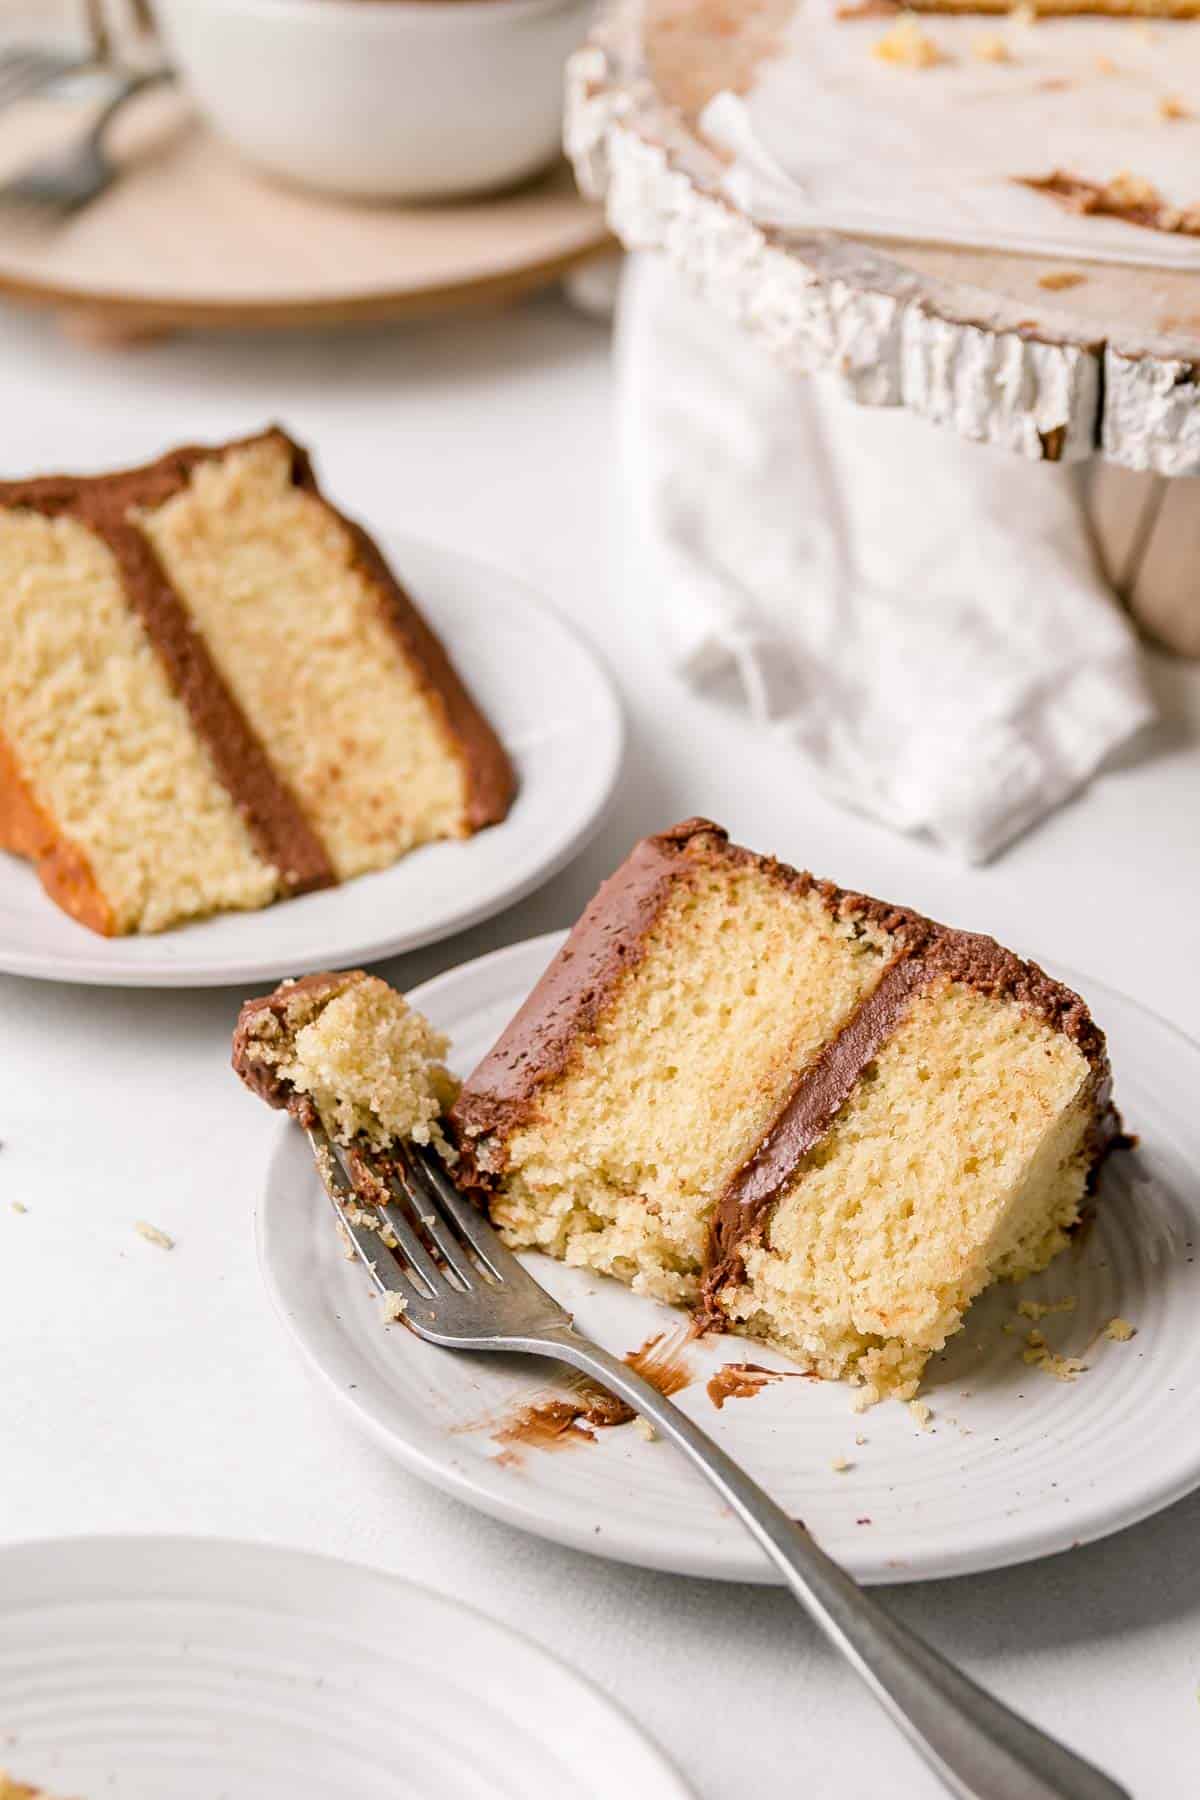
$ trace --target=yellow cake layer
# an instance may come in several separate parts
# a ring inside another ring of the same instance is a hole
[[[645,950],[569,1071],[538,1094],[535,1116],[505,1142],[505,1179],[490,1208],[510,1243],[535,1247],[626,1280],[639,1291],[676,1303],[696,1298],[710,1208],[719,1190],[757,1145],[778,1108],[781,1093],[878,980],[886,961],[886,938],[834,921],[815,893],[799,894],[750,866],[731,872],[702,866],[672,891]]]
[[[87,861],[117,932],[156,931],[199,913],[264,906],[279,892],[279,872],[260,858],[139,621],[128,607],[114,559],[100,538],[69,516],[51,519],[32,511],[0,511],[0,580],[5,598],[0,610],[0,732],[29,796]]]
[[[184,491],[138,519],[204,639],[215,664],[320,838],[340,880],[387,865],[419,843],[467,833],[466,771],[444,728],[438,704],[423,688],[382,614],[378,593],[354,564],[350,533],[317,498],[292,484],[292,451],[283,439],[265,439],[196,466]]]
[[[880,1050],[841,1113],[776,1203],[762,1247],[746,1251],[746,1283],[723,1294],[722,1303],[739,1329],[772,1342],[828,1376],[855,1371],[889,1388],[914,1382],[926,1358],[956,1330],[969,1303],[998,1273],[1018,1277],[1044,1266],[1063,1244],[1084,1197],[1092,1110],[1089,1064],[1075,1044],[1035,1015],[943,979],[915,997],[904,1020]]]

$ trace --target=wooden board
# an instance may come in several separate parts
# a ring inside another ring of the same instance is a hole
[[[0,296],[59,309],[74,327],[114,337],[182,328],[288,327],[435,314],[450,308],[495,303],[547,284],[610,242],[601,210],[581,199],[566,165],[508,195],[446,205],[415,207],[355,205],[305,193],[256,175],[203,125],[180,94],[148,93],[114,127],[113,144],[126,172],[106,197],[65,226],[36,234],[0,213]],[[88,109],[42,101],[13,109],[0,117],[0,175],[77,128]]]
[[[1102,460],[1128,472],[1126,508],[1147,509],[1148,527],[1137,533],[1138,557],[1154,555],[1154,630],[1162,640],[1195,653],[1200,577],[1195,556],[1170,526],[1172,518],[1200,514],[1200,480],[1183,480],[1172,508],[1162,504],[1157,485],[1164,477],[1200,477],[1200,275],[1095,266],[1084,285],[1058,293],[1039,285],[1054,265],[1025,256],[927,247],[882,248],[825,233],[787,233],[759,226],[732,203],[722,188],[723,164],[696,127],[701,108],[721,88],[745,90],[794,10],[795,0],[742,0],[735,12],[722,0],[606,0],[589,44],[572,60],[566,143],[583,190],[604,202],[612,230],[626,246],[662,248],[701,291],[795,371],[831,371],[859,404],[901,406],[974,439],[1042,462]],[[1123,584],[1137,607],[1139,568],[1129,567]],[[1116,482],[1093,488],[1105,506]]]

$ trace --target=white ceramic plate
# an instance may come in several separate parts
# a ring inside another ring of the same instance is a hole
[[[297,1551],[209,1539],[113,1537],[17,1545],[0,1551],[0,1761],[12,1774],[69,1800],[396,1800],[559,1800],[567,1793],[588,1800],[687,1800],[687,1789],[663,1758],[607,1699],[533,1643],[452,1600],[374,1570]],[[604,1756],[580,1749],[601,1744]]]
[[[1138,1189],[1110,1162],[1093,1227],[1040,1278],[984,1295],[945,1354],[929,1365],[924,1396],[933,1411],[928,1431],[896,1402],[854,1416],[848,1386],[789,1379],[715,1410],[705,1383],[720,1362],[746,1360],[786,1370],[787,1360],[738,1338],[705,1342],[687,1350],[698,1377],[677,1399],[860,1579],[873,1582],[933,1578],[1004,1565],[1063,1550],[1137,1521],[1200,1485],[1200,1391],[1193,1377],[1200,1338],[1200,1273],[1191,1245],[1200,1242],[1200,1049],[1156,1017],[1100,983],[1062,973],[1088,996],[1110,1038],[1118,1096],[1129,1126],[1143,1135],[1137,1161],[1150,1179]],[[363,1275],[344,1260],[301,1133],[280,1124],[258,1217],[259,1256],[271,1297],[314,1370],[346,1409],[405,1466],[503,1520],[587,1551],[681,1573],[753,1581],[772,1579],[764,1559],[711,1493],[664,1442],[647,1442],[630,1426],[563,1450],[500,1454],[495,1425],[554,1382],[552,1365],[439,1351],[380,1321]],[[494,1040],[562,940],[551,934],[467,964],[415,990],[414,1000],[454,1041],[457,1067],[465,1073]],[[602,1278],[534,1256],[528,1265],[597,1341],[619,1354],[679,1325],[681,1316]],[[1057,1352],[1086,1355],[1087,1372],[1067,1383],[1023,1362],[1029,1320],[1016,1315],[1018,1299],[1055,1300],[1076,1295],[1075,1311],[1046,1317],[1037,1326]],[[1121,1343],[1097,1334],[1116,1315],[1136,1326],[1134,1339]]]
[[[574,631],[516,579],[446,549],[393,535],[382,540],[389,559],[447,646],[457,666],[514,759],[520,790],[507,820],[467,840],[424,846],[386,870],[255,912],[227,914],[158,935],[105,939],[78,925],[47,898],[29,864],[0,852],[0,971],[77,983],[164,987],[259,982],[320,968],[368,962],[444,938],[502,910],[543,883],[581,849],[600,822],[618,773],[624,732],[611,679]]]

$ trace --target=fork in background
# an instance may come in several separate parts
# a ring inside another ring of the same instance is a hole
[[[116,114],[133,98],[150,87],[174,78],[171,69],[127,73],[83,134],[62,149],[45,154],[0,183],[0,216],[33,228],[64,222],[103,194],[119,176],[120,168],[105,149],[104,138]]]
[[[323,1130],[307,1132],[321,1178],[344,1230],[380,1294],[393,1297],[405,1322],[425,1341],[449,1349],[533,1354],[557,1359],[596,1379],[650,1421],[708,1479],[782,1573],[796,1598],[865,1682],[958,1800],[1130,1800],[1127,1793],[1104,1774],[1003,1706],[887,1614],[691,1419],[628,1366],[574,1330],[572,1318],[508,1251],[480,1212],[458,1193],[432,1154],[409,1146],[403,1159],[376,1159],[356,1150],[346,1159],[352,1180]],[[393,1254],[376,1232],[352,1222],[345,1210],[390,1194],[380,1212],[397,1244]]]
[[[95,66],[95,57],[90,53],[69,53],[32,45],[13,45],[0,50],[0,110],[44,91],[59,82]]]

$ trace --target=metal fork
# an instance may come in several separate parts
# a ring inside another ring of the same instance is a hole
[[[171,70],[162,68],[150,71],[132,72],[125,75],[82,136],[61,150],[51,152],[0,183],[0,211],[29,225],[52,224],[68,219],[103,194],[121,172],[104,147],[104,138],[115,115],[133,98],[147,89],[174,78]]]
[[[32,45],[13,45],[0,50],[0,109],[44,91],[59,82],[93,67],[96,62],[92,54],[67,53]]]
[[[412,1148],[402,1161],[352,1153],[345,1167],[323,1130],[308,1131],[319,1174],[352,1245],[379,1292],[402,1301],[404,1321],[425,1341],[450,1349],[528,1354],[556,1359],[594,1378],[647,1419],[708,1479],[782,1573],[800,1604],[847,1659],[958,1800],[1131,1800],[1125,1789],[994,1699],[896,1621],[821,1550],[803,1524],[793,1520],[693,1421],[627,1365],[576,1332],[571,1317],[526,1271],[481,1215],[454,1187],[432,1154]],[[392,1198],[379,1209],[397,1243],[392,1253],[378,1233],[347,1218],[385,1191]]]

